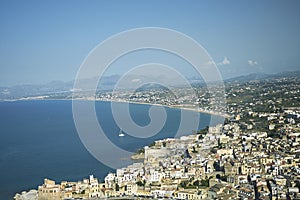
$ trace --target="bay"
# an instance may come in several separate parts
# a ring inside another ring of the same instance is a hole
[[[96,177],[102,180],[108,172],[112,172],[115,170],[106,166],[97,160],[89,153],[81,142],[76,130],[73,119],[72,110],[72,101],[68,100],[33,100],[31,101],[22,101],[0,102],[0,199],[12,199],[15,193],[34,188],[43,183],[43,178],[49,178],[59,183],[61,180],[75,181],[79,180],[92,174]],[[118,146],[128,151],[133,152],[142,147],[151,143],[156,140],[174,136],[178,128],[180,121],[180,110],[165,107],[167,115],[167,120],[162,130],[154,136],[146,139],[132,137],[125,133],[126,137],[118,137],[119,128],[114,120],[111,110],[111,106],[110,102],[104,102],[100,101],[95,103],[96,110],[99,123],[110,140]],[[133,119],[139,126],[144,126],[151,122],[148,114],[150,105],[138,104],[130,104],[130,112]],[[212,115],[201,113],[198,129],[202,129],[209,124]],[[186,130],[186,134],[191,134],[192,130]]]

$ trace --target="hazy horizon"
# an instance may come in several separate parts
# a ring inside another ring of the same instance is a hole
[[[34,86],[45,85],[53,83],[60,83],[69,84],[73,84],[75,80],[74,79],[72,80],[52,80],[43,82],[29,83],[26,82],[17,84],[7,85],[0,85],[0,87],[10,87],[26,85],[32,85]],[[281,71],[273,73],[259,73],[261,72],[255,73],[256,72],[241,74],[232,76],[224,77],[224,81],[246,76],[250,76],[254,74],[271,75],[276,75],[281,73],[292,72],[296,72],[300,71],[300,70],[284,70],[282,71]],[[119,74],[110,74],[105,76],[103,77],[105,78],[116,77],[120,77],[123,75]],[[187,76],[187,79],[190,80],[194,80],[194,78],[198,78],[199,77]],[[94,79],[95,79],[99,77],[97,76],[93,77],[91,78]],[[136,76],[138,76],[137,74]]]

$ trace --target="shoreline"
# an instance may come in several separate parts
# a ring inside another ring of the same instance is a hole
[[[145,105],[156,106],[167,107],[171,109],[181,109],[190,111],[195,112],[201,113],[205,113],[218,116],[224,117],[226,117],[218,113],[206,111],[203,112],[202,110],[191,107],[183,107],[180,105],[165,105],[150,103],[141,102],[137,102],[122,100],[106,100],[94,99],[96,100],[88,99],[75,99],[73,100],[83,101],[108,102],[123,103],[127,103],[139,105]],[[21,101],[19,102],[26,101],[71,101],[74,99],[42,99],[36,98],[38,99],[24,99],[4,100],[0,100],[0,101],[5,102],[14,102]],[[126,158],[129,159],[134,163],[145,160],[144,159],[144,155],[143,153],[141,154],[133,153],[130,157]],[[129,197],[121,197],[121,199],[128,199],[132,199]],[[112,197],[107,199],[120,199],[120,198],[117,197],[117,198]],[[15,195],[19,193],[17,192],[13,193],[15,194]],[[149,198],[143,198],[146,199],[151,199]],[[154,140],[157,141],[159,140]]]
[[[140,105],[144,105],[157,106],[166,107],[172,109],[179,109],[191,111],[195,112],[208,114],[222,117],[226,118],[230,117],[230,115],[226,113],[220,113],[215,111],[205,110],[200,108],[186,107],[179,105],[167,105],[151,103],[139,102],[134,101],[120,100],[102,100],[96,99],[95,101],[111,102],[120,103],[127,103]],[[87,99],[85,100],[89,101],[91,100]],[[77,100],[81,100],[79,99],[74,99]]]
[[[53,100],[58,101],[71,101],[75,100],[86,101],[92,101],[101,102],[99,101],[106,102],[125,103],[135,104],[140,105],[144,105],[157,106],[166,107],[172,109],[177,109],[191,111],[199,113],[203,113],[213,115],[222,117],[226,118],[230,117],[230,115],[226,113],[222,113],[210,110],[200,109],[202,108],[191,107],[187,107],[180,105],[167,105],[152,103],[140,102],[124,100],[114,100],[94,99],[53,99],[33,98],[27,98],[29,99],[23,98],[25,99],[13,99],[9,100],[5,99],[0,100],[0,102],[6,102],[25,101],[49,101]]]

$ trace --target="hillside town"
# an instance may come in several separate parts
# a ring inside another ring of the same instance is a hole
[[[299,78],[279,78],[278,79],[244,82],[233,82],[226,84],[227,116],[224,123],[209,127],[179,138],[168,138],[160,140],[138,151],[136,157],[143,159],[135,160],[133,164],[109,174],[101,181],[92,175],[78,182],[72,182],[64,181],[59,184],[52,180],[46,178],[43,184],[35,190],[14,195],[16,200],[27,199],[138,199],[148,198],[167,199],[270,199],[274,200],[281,199],[300,199],[300,89]],[[175,104],[171,97],[167,99],[163,89],[156,93],[152,90],[137,93],[132,99],[124,98],[124,94],[117,97],[109,94],[100,94],[99,98],[103,100],[125,100],[137,102],[146,102],[155,99],[155,103],[163,105]],[[186,97],[179,102],[194,107],[201,107],[211,111],[216,111],[207,104],[211,100],[200,86],[197,91],[200,96],[193,98]]]

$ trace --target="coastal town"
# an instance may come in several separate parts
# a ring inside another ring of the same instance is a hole
[[[45,179],[43,184],[36,189],[16,194],[14,199],[18,200],[25,199],[139,199],[147,198],[166,199],[294,199],[300,199],[300,83],[298,78],[274,78],[270,79],[241,82],[232,82],[226,83],[225,91],[226,99],[226,110],[219,110],[209,104],[216,99],[210,96],[204,86],[197,86],[196,96],[190,95],[195,93],[182,88],[178,88],[178,93],[183,95],[175,98],[167,89],[152,89],[139,91],[134,94],[125,91],[114,95],[110,92],[97,94],[96,100],[138,102],[193,109],[197,111],[204,111],[226,116],[224,123],[202,129],[178,138],[168,138],[156,141],[141,149],[133,157],[133,164],[106,175],[104,179],[100,180],[92,175],[77,182],[63,181],[59,183],[49,179]]]

